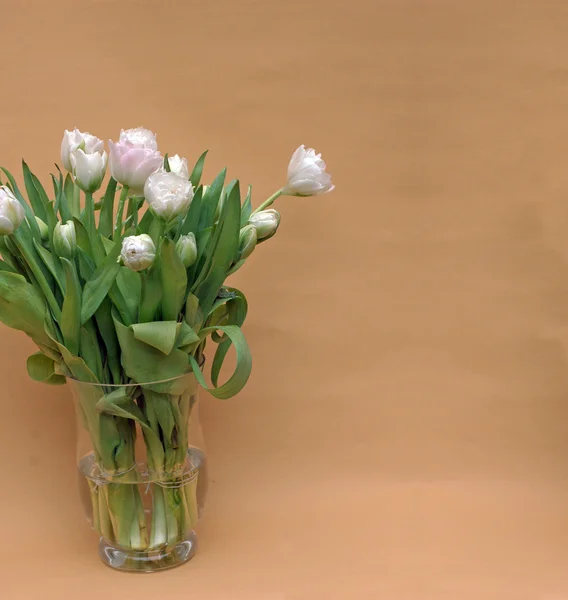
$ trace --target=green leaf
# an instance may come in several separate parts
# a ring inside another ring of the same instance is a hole
[[[208,152],[206,149],[198,159],[194,167],[190,176],[190,181],[195,189],[199,185],[201,178],[204,166],[205,159]]]
[[[66,291],[62,309],[60,326],[65,345],[73,355],[79,355],[81,320],[81,288],[75,267],[75,265],[65,258],[61,258],[66,278]]]
[[[120,256],[121,246],[118,242],[113,249],[106,257],[99,267],[98,266],[91,278],[85,285],[83,293],[83,303],[81,313],[81,323],[85,323],[96,311],[108,293],[115,281],[121,267],[117,261],[119,254]]]
[[[13,176],[7,169],[0,167],[1,170],[6,174],[12,190],[17,199],[22,203],[28,225],[34,237],[41,241],[41,234],[34,214],[28,203],[19,189]]]
[[[153,321],[161,303],[162,295],[161,279],[159,272],[159,264],[155,264],[150,270],[142,274],[142,287],[141,300],[139,314],[139,322],[143,323]]]
[[[160,266],[159,268],[163,291],[162,300],[162,319],[165,321],[175,320],[176,322],[183,305],[187,284],[187,273],[182,261],[176,250],[174,242],[166,238],[163,240],[160,252]]]
[[[137,234],[147,233],[147,234],[154,219],[154,215],[150,210],[146,210],[143,216],[138,225],[137,230]],[[190,207],[191,210],[191,204]]]
[[[56,212],[59,212],[62,222],[66,222],[72,219],[72,214],[69,206],[67,201],[67,197],[65,193],[65,185],[63,180],[63,176],[61,172],[58,167],[59,174],[58,191],[54,208]]]
[[[137,320],[138,313],[141,300],[141,274],[126,267],[122,266],[119,270],[116,280],[116,284],[126,303],[129,313],[134,316],[134,320]]]
[[[62,293],[65,294],[65,274],[60,259],[55,255],[54,255],[45,248],[35,239],[33,239],[34,245],[37,252],[53,276]]]
[[[241,209],[241,219],[240,224],[241,228],[247,224],[249,219],[252,212],[251,196],[252,192],[252,187],[253,186],[249,185],[247,195]]]
[[[4,271],[17,274],[18,272],[15,268],[8,263],[3,260],[0,260],[0,271]]]
[[[201,327],[203,323],[204,317],[203,312],[199,305],[199,300],[193,293],[189,293],[187,298],[185,310],[185,319],[192,329],[197,332]]]
[[[80,248],[91,257],[91,247],[87,230],[86,229],[81,220],[76,217],[73,217],[72,220],[74,222],[76,235],[77,246]]]
[[[22,166],[24,178],[24,182],[30,203],[35,214],[45,222],[47,222],[47,216],[44,203],[43,198],[36,187],[34,183],[32,174],[27,164],[22,160]],[[45,198],[47,198],[44,191]]]
[[[67,173],[64,183],[64,198],[61,199],[61,206],[66,205],[66,213],[68,213],[68,220],[73,217],[78,218],[79,215],[74,214],[74,193],[75,185],[72,178],[71,174]],[[63,218],[63,212],[61,212],[62,216]]]
[[[207,190],[203,198],[199,219],[199,230],[204,229],[213,225],[219,201],[223,188],[226,175],[226,168],[224,168],[218,175]]]
[[[218,386],[214,383],[212,387],[208,386],[196,360],[192,355],[189,355],[189,360],[196,378],[201,386],[208,391],[215,397],[221,399],[226,399],[235,395],[244,387],[250,375],[252,368],[252,358],[248,346],[240,328],[234,325],[217,327],[210,327],[202,329],[199,336],[202,340],[206,338],[208,334],[218,329],[227,335],[228,338],[234,346],[236,353],[236,365],[235,370],[231,376],[225,384]]]
[[[137,340],[132,330],[124,325],[113,315],[116,330],[122,352],[121,359],[124,370],[128,377],[140,384],[147,384],[180,376],[189,371],[187,355],[180,350],[174,349],[167,356],[159,350],[141,341]],[[150,386],[157,391],[162,391],[158,386]]]
[[[131,325],[130,328],[133,332],[136,339],[145,343],[159,350],[166,355],[170,354],[176,341],[181,324],[174,321],[158,321],[154,322],[140,323]]]
[[[217,228],[211,242],[211,267],[208,274],[196,288],[194,293],[199,299],[203,311],[206,315],[211,308],[224,281],[238,248],[240,225],[240,198],[238,181],[230,191],[224,203]]]
[[[103,202],[99,218],[99,233],[106,238],[110,238],[113,234],[114,222],[113,224],[114,206],[115,197],[117,186],[117,181],[111,177],[108,183],[105,194],[103,198]]]
[[[175,342],[176,347],[180,348],[185,350],[185,347],[192,345],[196,342],[199,342],[200,340],[199,336],[189,324],[185,320],[180,323],[181,326]]]
[[[93,320],[89,319],[80,330],[80,354],[88,366],[95,375],[99,381],[103,381],[103,367],[100,347],[95,326]]]
[[[45,302],[40,292],[21,275],[0,270],[0,320],[9,327],[23,331],[33,339],[36,343],[40,343],[50,347],[54,345],[45,332],[44,323],[48,314]]]
[[[53,359],[47,356],[42,352],[38,352],[28,357],[27,362],[27,368],[30,378],[35,381],[53,384],[60,384],[65,383],[66,379],[65,378],[55,373],[55,363]]]
[[[89,368],[83,359],[77,356],[75,356],[67,349],[65,345],[56,342],[58,348],[62,356],[65,363],[73,377],[74,378],[82,382],[98,384],[99,382],[93,372]]]
[[[196,233],[198,229],[199,221],[203,198],[203,187],[199,186],[196,191],[190,205],[187,215],[186,215],[180,230],[180,235],[186,235],[191,232]]]
[[[120,367],[120,350],[117,336],[112,317],[112,304],[109,298],[105,298],[95,313],[95,319],[102,339],[105,344],[108,364],[115,384],[120,383],[121,376]]]

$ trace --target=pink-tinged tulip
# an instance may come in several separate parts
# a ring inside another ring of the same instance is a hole
[[[120,141],[115,143],[109,140],[109,166],[112,177],[123,185],[128,186],[133,194],[142,195],[146,181],[151,174],[162,166],[164,160],[155,145],[155,138],[151,138],[146,134],[132,135],[126,135],[134,129],[127,132],[121,132]]]

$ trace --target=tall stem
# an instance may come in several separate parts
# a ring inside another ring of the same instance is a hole
[[[282,188],[273,194],[266,200],[256,209],[250,214],[253,215],[263,210],[264,210],[273,204],[275,200],[283,194],[284,188]]]
[[[114,240],[117,241],[120,239],[122,233],[123,217],[124,208],[125,204],[128,194],[129,188],[125,184],[122,189],[119,201],[115,224],[114,231]]]

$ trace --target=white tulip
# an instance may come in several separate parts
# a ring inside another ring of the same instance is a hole
[[[176,155],[168,157],[168,162],[171,172],[185,179],[189,179],[189,175],[188,162],[186,158],[183,158],[176,154]]]
[[[293,196],[309,196],[321,194],[332,191],[335,187],[331,181],[331,177],[326,171],[326,166],[320,154],[316,154],[315,150],[311,148],[307,149],[302,144],[294,153],[290,161],[288,169],[288,180],[286,185],[283,189],[283,194]]]
[[[79,148],[83,149],[86,154],[90,154],[103,151],[104,145],[103,141],[89,133],[83,133],[76,128],[72,131],[65,130],[61,146],[61,160],[65,169],[72,173],[72,165],[70,155]]]
[[[110,171],[113,178],[120,183],[130,188],[131,192],[141,195],[146,181],[150,174],[160,168],[163,164],[163,158],[150,139],[141,134],[137,135],[128,133],[138,130],[129,130],[120,134],[120,141],[115,143],[109,140],[109,147],[110,151],[109,162]],[[135,145],[131,140],[145,140],[149,145]],[[147,133],[153,136],[152,132]]]
[[[125,237],[122,243],[121,254],[119,261],[127,267],[134,271],[139,271],[148,268],[154,263],[156,250],[153,240],[149,235],[145,234],[134,236]]]
[[[73,174],[78,185],[83,191],[92,193],[100,188],[106,172],[107,162],[107,151],[88,153],[79,148],[70,154]]]
[[[8,187],[0,186],[0,235],[11,235],[17,230],[23,220],[25,215],[24,210],[22,205]]]
[[[178,216],[186,214],[193,197],[193,187],[189,181],[178,175],[159,170],[149,176],[144,187],[144,194],[152,212],[166,222],[170,221]]]
[[[73,221],[68,221],[65,223],[58,222],[55,227],[53,237],[53,244],[55,252],[58,256],[70,259],[75,256],[77,247],[76,240],[76,233],[75,226]]]
[[[156,151],[158,147],[156,136],[153,132],[142,127],[135,128],[121,131],[119,142],[128,144],[134,147],[145,148]]]
[[[275,209],[269,209],[258,212],[252,215],[251,216],[248,222],[255,227],[258,240],[263,240],[275,234],[280,222],[280,214]]]

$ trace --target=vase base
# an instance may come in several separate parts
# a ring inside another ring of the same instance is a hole
[[[183,564],[191,559],[195,553],[197,546],[197,536],[193,530],[185,540],[168,549],[152,551],[140,551],[128,550],[114,546],[101,537],[99,544],[99,556],[104,563],[113,569],[130,572],[142,572],[149,573],[172,568]]]

